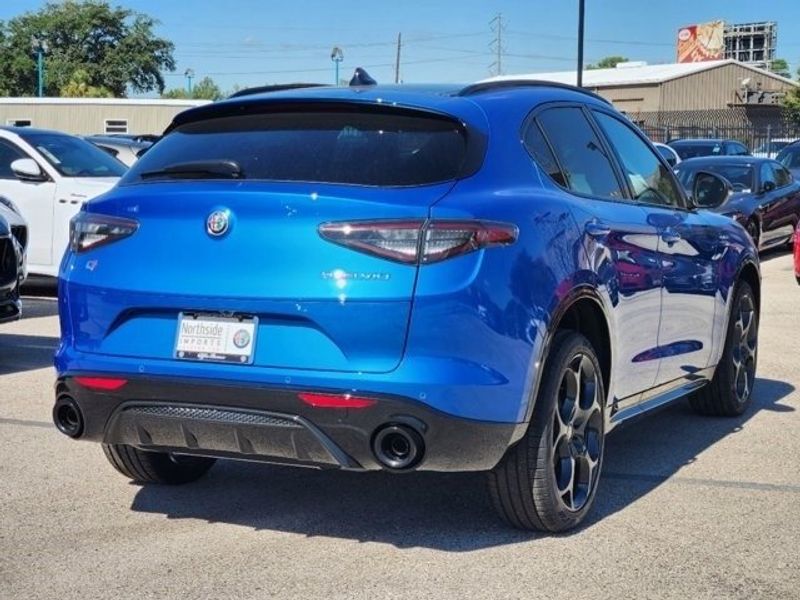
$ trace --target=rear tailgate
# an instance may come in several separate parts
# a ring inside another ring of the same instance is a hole
[[[270,127],[256,131],[214,127],[211,135],[198,137],[196,128],[183,136],[172,132],[148,152],[117,189],[86,206],[88,212],[132,219],[139,224],[134,235],[84,252],[67,254],[61,274],[69,300],[69,326],[65,328],[76,350],[113,356],[176,360],[176,338],[181,314],[257,319],[252,365],[266,367],[373,372],[393,370],[402,358],[418,266],[388,260],[331,243],[319,236],[319,226],[330,222],[427,218],[430,207],[451,189],[459,160],[433,164],[417,154],[422,126],[412,125],[411,137],[387,124],[353,122],[334,135],[325,129],[317,146],[303,139],[305,121],[293,123],[294,130],[270,146]],[[199,181],[156,177],[154,182],[136,182],[136,177],[174,159],[173,154],[190,160],[235,159],[254,180]],[[208,231],[208,218],[219,211],[227,217],[227,230],[219,237]],[[322,181],[267,181],[272,168],[284,179],[318,175]],[[407,167],[390,162],[396,157],[413,161]],[[321,127],[318,112],[308,127]],[[461,135],[453,123],[446,135]],[[342,172],[345,181],[327,181]],[[308,160],[307,173],[296,164]],[[372,185],[361,185],[361,172]],[[330,156],[319,153],[323,145]]]

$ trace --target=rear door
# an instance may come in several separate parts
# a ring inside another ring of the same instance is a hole
[[[800,184],[796,183],[791,174],[779,163],[774,161],[762,163],[760,170],[760,188],[763,195],[761,199],[762,213],[762,245],[767,246],[784,241],[791,236],[797,223],[800,212]]]
[[[618,408],[625,408],[626,401],[635,402],[639,393],[653,386],[659,365],[653,353],[657,343],[661,300],[660,293],[660,267],[657,255],[657,229],[647,221],[647,213],[628,199],[624,186],[609,157],[609,150],[598,135],[582,107],[574,105],[556,105],[535,114],[525,133],[525,143],[553,180],[576,196],[573,213],[583,237],[587,260],[586,269],[595,272],[600,281],[596,283],[607,291],[610,305],[616,374],[614,394],[619,401]]]
[[[678,182],[666,163],[650,147],[640,133],[619,117],[602,111],[595,111],[595,117],[618,155],[632,195],[646,213],[647,223],[656,228],[658,235],[658,256],[661,267],[661,313],[657,347],[654,352],[659,364],[656,385],[684,379],[707,366],[711,356],[717,277],[719,266],[718,240],[715,229],[709,226],[701,213],[687,210]]]

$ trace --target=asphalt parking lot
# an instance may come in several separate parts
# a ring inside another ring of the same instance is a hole
[[[682,402],[610,436],[604,475],[595,508],[586,526],[563,536],[538,536],[508,529],[496,519],[486,497],[482,474],[413,474],[400,476],[327,472],[231,462],[218,463],[205,480],[179,488],[141,487],[129,483],[108,465],[98,445],[73,442],[57,432],[50,422],[54,373],[51,358],[59,336],[55,299],[26,297],[25,319],[0,327],[0,599],[189,598],[612,598],[800,598],[800,355],[797,348],[800,289],[794,281],[789,254],[772,254],[763,261],[764,290],[758,375],[752,409],[740,419],[696,418]]]

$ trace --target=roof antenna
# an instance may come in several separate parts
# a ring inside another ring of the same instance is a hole
[[[353,87],[358,86],[368,86],[377,85],[377,81],[368,74],[367,71],[359,67],[355,69],[354,74],[349,83],[349,86]]]

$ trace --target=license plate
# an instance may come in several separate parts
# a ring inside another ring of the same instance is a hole
[[[179,313],[174,355],[178,359],[245,364],[252,364],[256,332],[258,322],[256,317],[226,317],[210,315],[198,315]]]

